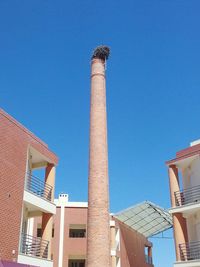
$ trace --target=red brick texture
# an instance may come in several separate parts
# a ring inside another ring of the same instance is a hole
[[[90,123],[90,151],[89,162],[88,201],[88,228],[87,251],[87,267],[110,267],[110,238],[109,215],[109,204],[108,181],[108,163],[107,140],[107,129],[106,106],[105,70],[104,62],[99,59],[94,59],[92,62],[91,85]]]
[[[0,198],[0,249],[0,258],[11,260],[17,257],[19,246],[19,240],[20,232],[23,201],[23,197],[25,177],[28,147],[31,146],[48,158],[49,158],[52,164],[57,164],[57,158],[48,148],[46,144],[36,137],[29,131],[1,109],[0,110],[0,183],[1,187]],[[16,255],[12,255],[13,250],[15,250]]]

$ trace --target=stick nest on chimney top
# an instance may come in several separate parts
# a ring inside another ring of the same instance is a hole
[[[110,51],[109,47],[105,46],[98,46],[94,51],[92,57],[92,59],[96,58],[100,59],[104,61],[108,59],[110,52]]]

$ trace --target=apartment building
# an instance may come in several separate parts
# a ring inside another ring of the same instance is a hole
[[[144,202],[117,213],[110,215],[110,234],[111,238],[110,243],[110,249],[111,267],[153,267],[152,250],[153,245],[147,238],[151,236],[172,227],[171,216],[161,208],[150,202]],[[56,214],[54,218],[53,244],[52,249],[52,256],[54,263],[54,267],[86,267],[87,251],[87,224],[88,202],[70,202],[68,194],[60,194],[58,199],[55,200],[56,208]],[[41,236],[41,218],[36,218],[34,225],[34,235]]]
[[[170,212],[173,216],[174,236],[176,255],[176,262],[174,263],[174,267],[200,267],[200,156],[200,139],[191,143],[190,146],[176,153],[176,157],[166,163],[168,167],[171,199],[171,207]]]
[[[77,267],[81,267],[85,266],[86,254],[86,237],[87,215],[87,202],[69,202],[68,194],[60,194],[59,199],[55,199],[56,209],[56,214],[53,218],[53,229],[52,236],[53,240],[52,245],[52,257],[54,264],[54,266],[58,267],[63,266]],[[35,220],[33,233],[41,238],[41,229],[42,225],[40,216]]]
[[[56,212],[56,206],[54,202],[55,170],[58,160],[55,154],[51,152],[46,144],[18,122],[4,111],[0,108],[0,181],[1,187],[0,200],[1,204],[0,209],[0,259],[41,267],[52,267],[53,263],[51,256],[52,227],[53,221],[53,216]],[[42,236],[39,238],[33,234],[32,228],[33,221],[36,216],[41,218],[42,230]]]

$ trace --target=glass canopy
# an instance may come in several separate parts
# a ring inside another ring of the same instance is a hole
[[[168,211],[148,201],[144,202],[128,208],[117,213],[113,215],[115,218],[124,223],[133,229],[142,234],[147,238],[157,234],[166,230],[172,227],[172,218]]]

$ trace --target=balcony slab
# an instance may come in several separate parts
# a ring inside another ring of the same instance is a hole
[[[173,266],[176,267],[200,267],[200,259],[198,260],[185,261],[181,261],[175,262]]]
[[[37,195],[26,190],[24,190],[24,195],[23,199],[27,206],[28,206],[30,212],[31,211],[35,211],[40,210],[38,211],[54,214],[56,214],[56,205],[52,202],[49,201],[45,199],[40,197]]]
[[[45,259],[34,257],[29,256],[21,254],[20,255],[19,253],[17,262],[19,263],[31,265],[38,267],[53,267],[53,261]]]
[[[191,214],[197,212],[199,209],[200,211],[200,202],[196,203],[193,203],[181,206],[174,207],[169,209],[169,213],[174,214],[172,213],[176,213]]]

